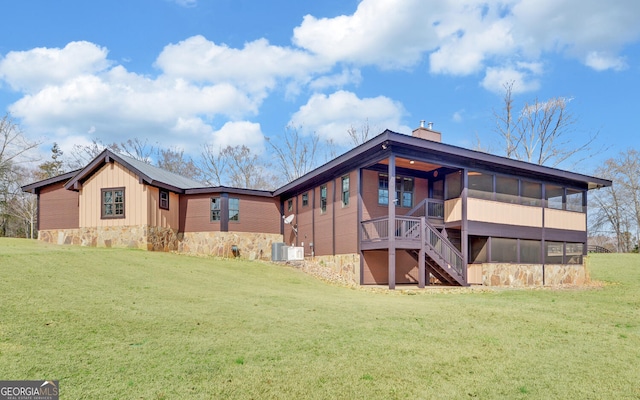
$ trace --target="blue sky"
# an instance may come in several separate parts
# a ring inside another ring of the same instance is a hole
[[[245,144],[257,152],[265,152],[264,136],[279,139],[287,125],[348,146],[347,129],[367,122],[376,133],[388,129],[408,134],[422,120],[432,121],[446,143],[472,148],[478,138],[484,146],[500,147],[495,142],[493,110],[502,107],[502,83],[515,80],[516,104],[558,96],[572,97],[570,108],[576,118],[572,139],[578,144],[599,131],[598,145],[608,149],[579,165],[564,167],[589,174],[599,162],[629,147],[640,148],[636,120],[640,107],[636,94],[640,86],[640,5],[637,0],[506,0],[502,1],[382,0],[287,0],[265,1],[243,0],[80,0],[10,0],[3,3],[3,22],[0,26],[0,107],[13,115],[30,138],[41,140],[44,154],[57,141],[65,151],[95,138],[107,142],[138,138],[167,147],[176,146],[197,157],[203,144],[220,146]]]

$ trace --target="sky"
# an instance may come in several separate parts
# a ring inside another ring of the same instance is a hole
[[[198,156],[204,143],[218,147],[245,145],[257,153],[267,155],[266,136],[277,143],[288,126],[305,135],[315,134],[346,149],[349,144],[347,129],[367,125],[375,133],[388,129],[409,134],[424,119],[442,134],[444,143],[473,149],[477,142],[498,152],[494,112],[501,109],[505,82],[514,81],[515,105],[557,97],[570,97],[569,107],[576,120],[570,138],[576,144],[596,135],[597,154],[579,164],[563,166],[576,172],[591,173],[601,162],[630,147],[640,148],[639,130],[634,120],[640,113],[640,2],[636,0],[516,0],[490,1],[462,0],[73,0],[3,0],[0,30],[0,113],[10,113],[29,139],[42,141],[40,149],[45,156],[55,141],[67,153],[77,144],[89,144],[94,138],[106,144],[136,138]]]

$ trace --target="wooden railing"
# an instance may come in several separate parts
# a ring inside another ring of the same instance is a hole
[[[444,219],[444,200],[426,198],[419,203],[405,215],[407,216],[420,217],[425,217],[429,219],[436,219],[440,220]]]
[[[433,249],[436,254],[442,258],[442,261],[450,266],[458,273],[460,277],[464,277],[463,262],[463,256],[437,229],[427,222],[425,226],[426,245]]]
[[[454,269],[460,277],[464,277],[463,260],[463,256],[448,239],[444,236],[431,224],[424,218],[402,216],[395,219],[394,227],[395,239],[415,241],[419,243],[423,239],[427,247],[427,251],[434,260],[445,269],[449,267]],[[384,241],[389,239],[389,221],[387,216],[375,219],[361,222],[361,234],[362,242],[369,242]]]
[[[389,236],[389,226],[387,217],[383,217],[361,222],[362,241],[373,241],[388,240]],[[420,241],[421,237],[420,218],[414,217],[397,217],[394,225],[395,239],[412,240]]]

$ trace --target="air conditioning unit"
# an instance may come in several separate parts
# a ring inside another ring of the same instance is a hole
[[[285,243],[279,242],[275,242],[277,243],[272,243],[272,253],[271,260],[274,261],[286,261],[287,259],[287,255]]]
[[[287,261],[303,261],[304,259],[304,248],[302,247],[285,247],[286,251]]]

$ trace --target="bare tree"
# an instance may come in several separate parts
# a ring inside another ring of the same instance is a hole
[[[514,135],[514,130],[516,126],[520,125],[521,115],[516,118],[516,121],[513,120],[514,117],[512,92],[515,81],[511,81],[504,84],[505,94],[503,98],[504,105],[501,112],[493,111],[494,116],[496,123],[495,131],[499,134],[504,141],[504,146],[505,156],[509,158],[516,158],[516,151],[520,143],[518,135]],[[482,148],[478,139],[478,147]]]
[[[13,186],[11,195],[7,204],[7,213],[11,216],[15,218],[15,225],[19,227],[12,236],[14,236],[22,232],[24,237],[34,239],[36,231],[35,227],[37,219],[37,196],[30,193],[26,193],[21,190],[21,186],[37,179],[42,179],[41,170],[32,170],[25,167],[19,167],[14,170],[16,184]]]
[[[218,186],[229,186],[241,188],[273,190],[281,183],[272,173],[270,165],[261,161],[257,154],[253,154],[249,148],[245,146],[228,146],[223,149],[216,149],[211,145],[204,145],[200,167],[203,177],[208,184]]]
[[[31,155],[31,151],[37,147],[39,143],[28,140],[24,135],[19,126],[15,123],[11,117],[7,114],[0,121],[0,236],[15,236],[25,229],[19,229],[21,222],[14,214],[12,207],[15,202],[16,193],[20,193],[20,185],[23,183],[21,179],[21,172],[24,168],[22,164],[36,161],[36,157]]]
[[[250,149],[243,145],[234,147],[228,146],[220,153],[227,158],[227,163],[229,171],[229,182],[230,186],[241,188],[274,190],[277,186],[279,181],[269,172],[269,165],[261,163],[259,158],[256,154],[252,154]]]
[[[192,159],[184,154],[184,150],[175,148],[171,148],[169,149],[159,149],[157,153],[157,158],[156,165],[160,168],[194,180],[201,180],[201,172]]]
[[[371,129],[368,118],[362,123],[358,130],[353,124],[347,130],[348,136],[349,136],[355,147],[365,142],[370,139],[373,135]]]
[[[222,186],[225,179],[224,175],[227,167],[227,157],[222,154],[222,148],[216,148],[210,144],[204,144],[201,156],[201,160],[199,169],[201,170],[204,180],[207,184],[215,186]]]
[[[594,218],[591,225],[593,231],[604,233],[610,232],[615,235],[618,251],[623,252],[631,251],[640,244],[640,153],[636,150],[630,149],[625,152],[620,153],[618,157],[607,160],[595,173],[613,181],[613,186],[599,190],[590,197],[592,204],[595,209]]]
[[[504,143],[503,151],[506,157],[512,158],[537,164],[555,167],[564,162],[571,160],[578,162],[582,160],[576,157],[588,158],[598,133],[579,143],[571,136],[576,120],[568,108],[572,98],[557,97],[542,101],[536,99],[531,103],[526,103],[520,111],[515,113],[513,103],[513,89],[514,81],[504,85],[505,93],[503,100],[504,106],[500,112],[494,112],[494,117],[496,121],[496,131]]]
[[[156,149],[153,145],[149,145],[147,139],[142,140],[138,138],[134,138],[118,144],[114,142],[106,147],[135,159],[141,161],[151,164],[151,160]],[[158,153],[162,150],[158,149]]]
[[[87,145],[83,145],[77,144],[74,145],[70,154],[70,158],[67,162],[68,168],[73,170],[76,169],[83,168],[103,151],[107,146],[97,139],[93,139],[91,143]]]
[[[35,149],[40,143],[28,140],[24,135],[20,128],[8,114],[6,114],[0,121],[0,174],[11,169],[13,165],[22,163],[35,161],[37,159],[30,155],[31,150]]]
[[[284,134],[284,143],[277,142],[265,136],[267,142],[274,153],[281,172],[286,182],[290,182],[296,179],[310,171],[316,166],[315,160],[318,147],[319,138],[316,134],[309,136],[302,136],[296,128],[286,127]]]

